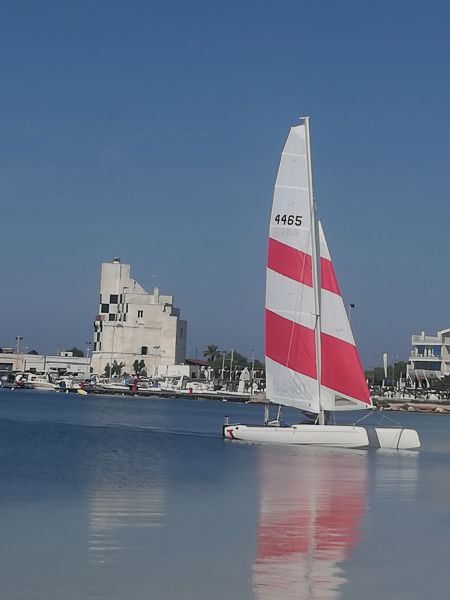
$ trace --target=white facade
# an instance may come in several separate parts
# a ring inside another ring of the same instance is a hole
[[[180,311],[173,306],[173,296],[160,294],[157,287],[150,294],[130,276],[130,265],[122,264],[119,259],[115,259],[110,263],[102,263],[99,311],[94,324],[94,340],[92,358],[93,372],[102,375],[108,365],[123,364],[121,373],[133,374],[135,361],[144,363],[146,373],[150,376],[157,375],[159,371],[165,372],[165,366],[184,362],[186,354],[186,344],[187,322],[180,319]]]
[[[432,381],[450,375],[450,328],[436,332],[437,336],[427,336],[424,331],[419,335],[412,335],[412,349],[407,368],[407,376],[413,384],[417,381],[422,386],[424,385],[428,387]]]
[[[89,378],[90,374],[90,358],[82,357],[76,357],[71,353],[67,352],[63,352],[58,356],[49,356],[33,354],[11,353],[2,352],[0,355],[0,372],[5,373],[17,371],[34,371],[38,373],[43,373],[52,372],[56,374],[68,373],[85,378]]]

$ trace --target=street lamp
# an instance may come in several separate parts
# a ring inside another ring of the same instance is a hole
[[[399,357],[400,356],[396,355],[396,360],[393,361],[392,372],[392,385],[395,390],[395,366],[397,361],[398,363]]]
[[[250,393],[252,396],[253,392],[253,388],[254,372],[255,352],[254,349],[251,349],[252,356],[251,369],[250,388]]]
[[[111,348],[111,355],[110,368],[109,379],[111,382],[112,378],[112,369],[113,361],[114,343],[115,331],[117,327],[122,327],[122,325],[115,320],[113,323],[112,343]],[[117,315],[114,316],[117,317]]]
[[[222,362],[221,377],[221,381],[223,381],[224,377],[225,361],[225,357],[227,353],[227,351],[223,350],[222,352],[221,350],[222,358]]]
[[[231,349],[230,366],[230,373],[229,380],[231,383],[232,379],[232,367],[233,361],[234,351],[235,350]]]
[[[155,377],[160,374],[159,373],[159,367],[161,363],[162,355],[166,351],[161,349],[160,345],[156,345],[154,346],[153,347],[153,352],[151,355],[153,358],[153,376]],[[156,359],[159,357],[159,360]]]
[[[348,316],[349,324],[351,324],[351,310],[355,308],[355,304],[354,303],[350,303],[348,306]]]
[[[16,342],[16,354],[19,354],[20,352],[20,341],[23,340],[23,336],[15,336]]]

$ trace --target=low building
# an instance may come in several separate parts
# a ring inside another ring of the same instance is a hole
[[[418,335],[412,335],[411,341],[412,348],[407,367],[407,377],[410,381],[412,385],[418,385],[421,387],[431,387],[433,380],[440,379],[446,376],[450,375],[450,328],[436,332],[436,336],[425,335],[425,331]]]
[[[130,265],[122,264],[117,257],[111,263],[102,263],[99,310],[94,323],[94,338],[92,358],[93,373],[108,374],[112,364],[114,374],[124,374],[145,373],[150,376],[157,374],[165,374],[167,366],[184,363],[186,355],[187,322],[181,319],[179,309],[174,307],[174,296],[161,294],[156,286],[152,292],[147,292],[131,275]]]
[[[6,374],[19,371],[21,372],[30,371],[38,373],[43,373],[52,372],[56,374],[69,374],[83,378],[89,378],[90,374],[90,358],[73,356],[72,352],[62,352],[57,356],[19,353],[4,351],[8,349],[2,349],[0,356],[0,374]]]

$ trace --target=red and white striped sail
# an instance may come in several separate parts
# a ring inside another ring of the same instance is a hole
[[[321,278],[321,404],[325,410],[340,410],[360,408],[366,408],[372,404],[368,388],[346,310],[339,288],[322,226],[319,221],[320,258]]]
[[[312,191],[308,172],[309,151],[305,123],[291,129],[283,150],[275,185],[269,235],[266,289],[266,364],[267,396],[271,401],[318,413],[321,405],[324,409],[367,407],[370,403],[369,394],[331,261],[323,231],[319,227],[320,251],[321,311],[320,362],[316,353],[316,328],[319,323],[313,286],[313,237],[316,233],[314,210],[311,205]],[[335,396],[345,398],[347,406],[340,407],[335,402]],[[319,378],[321,384],[319,401]]]
[[[311,218],[308,193],[308,169],[306,147],[305,127],[301,125],[291,129],[283,150],[276,180],[270,221],[266,289],[266,396],[274,402],[314,412],[319,412],[319,394],[315,348],[315,329],[316,320],[312,282]],[[295,217],[300,219],[301,225],[295,224]],[[294,224],[289,224],[292,220],[290,216],[294,216]]]

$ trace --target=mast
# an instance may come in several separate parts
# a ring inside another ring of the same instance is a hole
[[[319,424],[323,425],[326,422],[321,400],[321,293],[320,270],[320,246],[318,224],[316,214],[316,210],[313,193],[312,178],[311,151],[309,125],[309,117],[304,117],[306,149],[306,154],[308,185],[308,195],[310,214],[312,248],[312,271],[314,298],[314,303],[316,319],[315,334],[316,362],[318,389],[319,413]]]

